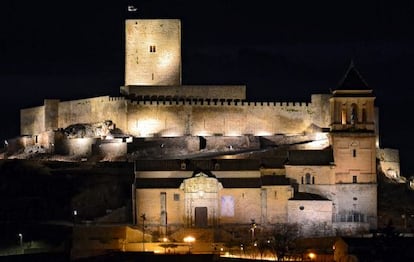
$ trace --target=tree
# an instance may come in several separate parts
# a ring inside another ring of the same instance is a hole
[[[285,256],[293,251],[295,247],[295,242],[300,235],[300,225],[297,224],[279,223],[275,224],[269,233],[269,246],[271,251],[274,255],[280,262]]]

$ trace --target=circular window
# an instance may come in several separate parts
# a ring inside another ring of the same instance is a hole
[[[357,197],[354,197],[353,200],[356,201],[357,199]]]
[[[304,206],[300,206],[299,208],[300,210],[304,210]]]

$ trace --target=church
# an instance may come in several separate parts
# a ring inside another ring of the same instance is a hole
[[[131,193],[133,225],[145,224],[146,232],[160,236],[178,235],[184,230],[194,229],[220,231],[222,236],[233,234],[247,228],[260,228],[263,232],[278,224],[298,224],[304,236],[314,235],[325,236],[366,232],[377,229],[377,152],[379,148],[378,110],[375,105],[375,95],[352,62],[337,86],[331,88],[324,94],[313,94],[307,102],[270,102],[250,101],[246,95],[246,85],[181,85],[181,21],[177,19],[127,19],[125,23],[125,82],[118,97],[104,96],[68,101],[47,98],[42,106],[21,109],[21,138],[15,147],[37,146],[40,150],[69,157],[78,161],[93,159],[97,161],[123,161],[134,162],[134,181]]]

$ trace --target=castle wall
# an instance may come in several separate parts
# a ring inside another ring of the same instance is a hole
[[[395,149],[387,148],[383,148],[385,149],[379,149],[377,152],[377,158],[379,159],[380,163],[380,168],[383,173],[388,177],[394,179],[398,179],[400,176],[400,167],[399,154],[399,150]]]
[[[21,136],[28,135],[38,134],[45,131],[45,107],[43,106],[37,106],[39,107],[35,107],[23,109],[20,110],[20,132]]]
[[[93,156],[94,155],[99,156],[102,162],[103,161],[122,161],[126,160],[127,156],[127,144],[126,142],[122,142],[122,139],[113,139],[109,140],[98,140],[96,144],[92,145]]]
[[[59,128],[65,128],[70,125],[78,123],[93,123],[102,122],[106,120],[112,120],[116,127],[124,131],[126,127],[126,107],[124,98],[120,97],[101,96],[99,97],[61,102],[59,105],[59,119],[58,124]]]
[[[52,99],[46,99],[44,100],[45,120],[45,129],[46,131],[50,131],[54,130],[58,128],[59,112],[59,106],[60,100]]]
[[[163,136],[180,136],[184,135],[203,136],[239,136],[247,134],[259,136],[267,136],[277,134],[296,134],[303,133],[316,124],[326,127],[328,123],[324,117],[325,107],[323,95],[314,95],[311,99],[316,100],[314,104],[294,102],[257,102],[223,101],[128,101],[121,97],[113,97],[105,96],[60,102],[56,100],[45,100],[45,105],[21,110],[21,135],[31,135],[58,128],[65,128],[70,125],[80,123],[91,123],[102,122],[106,120],[112,120],[116,126],[125,132],[138,137]]]
[[[180,136],[184,135],[203,136],[212,136],[216,135],[231,136],[238,136],[246,134],[261,136],[271,135],[279,133],[300,133],[305,131],[312,123],[313,114],[312,107],[305,103],[248,102],[210,102],[168,101],[164,102],[148,101],[140,101],[128,103],[128,132],[133,135],[139,137],[154,136]]]
[[[219,136],[208,136],[210,137],[205,137],[206,145],[205,149],[210,150],[231,151],[233,150],[248,149],[252,150],[260,148],[260,142],[258,137],[248,136],[225,136],[227,137]]]
[[[64,144],[60,145],[61,149],[65,154],[73,156],[84,157],[90,156],[92,153],[92,145],[96,143],[96,139],[94,138],[75,138],[71,139],[64,139],[60,141]]]
[[[134,158],[153,156],[155,156],[158,158],[166,157],[177,156],[194,153],[198,153],[200,149],[200,138],[198,137],[184,136],[186,137],[166,137],[134,138],[132,142],[127,144],[129,154],[132,153]]]
[[[246,86],[242,85],[182,85],[178,86],[120,86],[120,93],[124,95],[128,95],[146,100],[163,100],[196,99],[194,100],[203,99],[201,100],[210,99],[215,99],[219,100],[221,99],[246,100]]]
[[[331,94],[312,94],[311,96],[312,114],[314,126],[315,125],[319,127],[329,127],[330,121],[331,121],[330,112],[330,104],[329,99],[331,96]]]

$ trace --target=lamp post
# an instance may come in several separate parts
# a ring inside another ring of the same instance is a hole
[[[141,217],[142,221],[142,247],[144,253],[145,250],[145,224],[146,216],[144,212],[140,217]]]
[[[195,242],[195,238],[191,236],[188,236],[184,238],[184,242],[188,243],[188,247],[189,247],[188,253],[191,254],[192,243]]]
[[[21,248],[23,244],[23,236],[20,232],[18,235],[19,239],[19,244]]]
[[[257,226],[256,225],[255,219],[251,219],[251,226],[250,231],[251,229],[251,235],[252,241],[255,241],[255,230]]]

